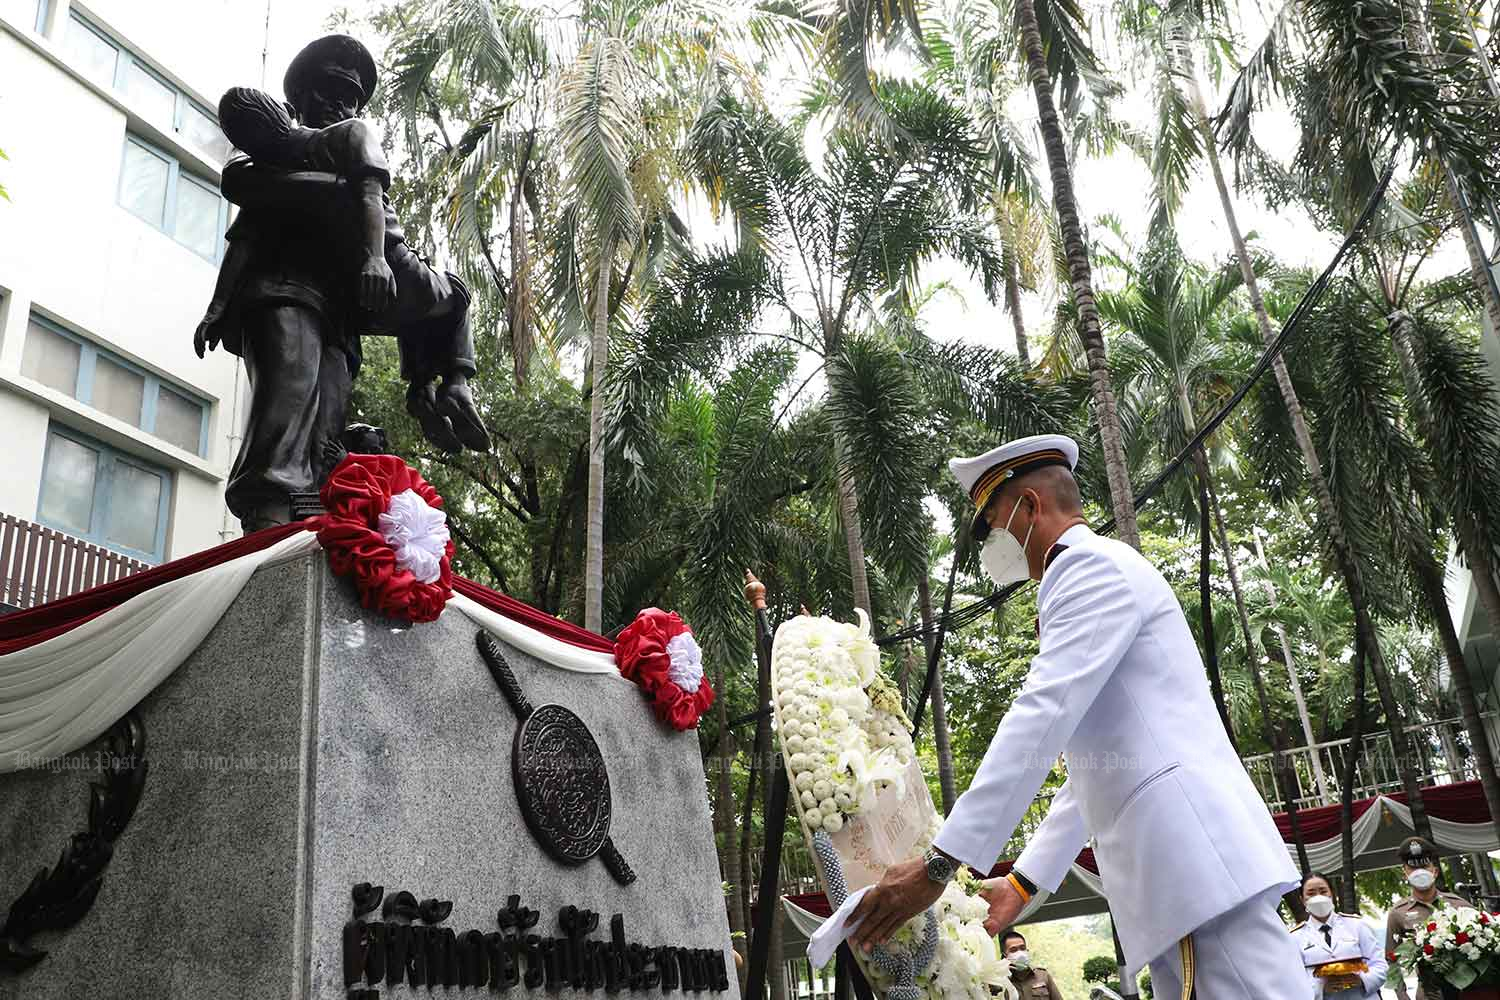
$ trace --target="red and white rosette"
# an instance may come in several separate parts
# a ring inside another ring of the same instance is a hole
[[[689,627],[676,613],[648,607],[616,638],[615,656],[621,674],[638,685],[650,696],[657,719],[679,730],[690,730],[713,703],[714,693],[704,674],[701,651]]]
[[[454,549],[446,523],[442,497],[417,472],[395,455],[350,454],[334,469],[320,494],[325,513],[318,518],[317,537],[335,574],[352,577],[363,606],[387,616],[416,623],[437,620],[452,593],[451,561]]]

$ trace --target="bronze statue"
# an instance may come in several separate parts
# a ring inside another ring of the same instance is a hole
[[[444,451],[489,450],[489,441],[467,383],[475,370],[467,290],[455,275],[436,271],[408,247],[387,195],[390,177],[376,130],[358,116],[376,89],[376,68],[370,53],[354,38],[333,34],[309,44],[291,63],[283,82],[286,106],[259,91],[232,87],[219,102],[221,128],[240,153],[225,165],[221,187],[226,197],[242,209],[232,228],[211,304],[193,339],[199,357],[219,343],[244,359],[251,387],[248,422],[226,491],[226,502],[248,532],[290,519],[290,494],[316,492],[340,455],[350,390],[361,361],[360,335],[379,334],[397,336],[403,377],[408,380],[407,406],[428,439]]]

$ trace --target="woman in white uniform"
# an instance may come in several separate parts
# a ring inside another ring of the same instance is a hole
[[[1320,873],[1310,873],[1303,879],[1302,896],[1309,914],[1309,920],[1291,929],[1313,985],[1312,997],[1324,1000],[1362,1000],[1367,997],[1378,997],[1387,973],[1387,963],[1375,934],[1359,917],[1335,912],[1329,881]]]

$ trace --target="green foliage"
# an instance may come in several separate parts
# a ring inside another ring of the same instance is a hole
[[[555,12],[493,0],[424,0],[380,10],[372,20],[389,45],[376,104],[398,169],[390,194],[413,244],[452,258],[473,293],[478,402],[498,445],[488,456],[435,454],[406,414],[393,343],[369,339],[351,417],[379,424],[446,497],[461,572],[570,619],[581,618],[590,402],[601,393],[606,417],[604,627],[620,626],[647,604],[680,609],[698,632],[723,714],[704,721],[699,739],[716,747],[721,722],[755,708],[751,613],[740,592],[746,568],[766,583],[773,624],[806,609],[852,619],[851,567],[839,480],[855,487],[877,634],[922,621],[921,591],[938,600],[956,559],[956,606],[991,593],[970,548],[954,550],[946,534],[972,514],[944,462],[1010,437],[1062,429],[1081,441],[1080,483],[1091,501],[1108,496],[1071,296],[1058,294],[1057,329],[1040,364],[1026,368],[983,336],[930,329],[931,264],[957,260],[996,299],[1011,267],[1020,288],[1048,290],[1050,215],[1026,133],[1006,116],[1007,100],[1027,83],[1016,51],[1015,4],[868,0],[819,6],[618,0]],[[1286,361],[1373,603],[1400,700],[1426,718],[1455,712],[1409,568],[1418,554],[1438,560],[1462,511],[1492,547],[1500,540],[1500,428],[1493,375],[1477,350],[1468,277],[1417,272],[1451,236],[1441,172],[1423,162],[1377,221],[1376,231],[1311,316]],[[1186,74],[1234,62],[1233,4],[1122,0],[1109,8],[1129,47],[1096,46],[1083,4],[1048,0],[1036,8],[1076,160],[1127,144],[1154,168],[1157,227],[1137,248],[1113,219],[1092,220],[1099,304],[1136,487],[1171,460],[1239,385],[1264,347],[1237,267],[1189,257],[1170,229],[1206,153]],[[1314,0],[1270,11],[1271,33],[1246,58],[1219,129],[1244,170],[1277,205],[1295,201],[1333,231],[1346,225],[1357,195],[1394,150],[1447,156],[1476,193],[1492,188],[1499,131],[1448,3],[1393,0],[1353,5]],[[1297,676],[1318,741],[1347,735],[1352,714],[1351,607],[1330,563],[1282,395],[1268,375],[1207,446],[1255,645],[1264,649],[1270,720],[1255,699],[1222,551],[1210,554],[1213,632],[1231,718],[1242,753],[1266,752],[1268,726],[1303,741],[1286,671]],[[955,784],[965,788],[1036,656],[1036,588],[1024,588],[984,621],[948,634],[941,659]],[[1196,485],[1188,467],[1142,512],[1143,552],[1168,578],[1200,640]],[[1285,99],[1300,121],[1295,161],[1280,165],[1253,142],[1253,113],[1273,94]],[[600,267],[609,268],[609,376],[595,385],[581,344]],[[1273,322],[1284,322],[1312,278],[1256,252],[1255,270]],[[1133,71],[1152,86],[1153,135],[1111,115],[1112,79]],[[914,643],[885,648],[883,667],[914,702],[925,672],[925,649]],[[811,57],[802,107],[763,90],[787,53]],[[1083,989],[1072,970],[1109,939],[1077,931],[1060,979],[1068,996]],[[1438,59],[1417,50],[1395,17],[1421,5]],[[729,765],[737,802],[748,788],[747,728]],[[722,241],[703,231],[699,196],[725,229]],[[1410,336],[1410,363],[1391,347],[1392,330]],[[918,750],[935,780],[937,751],[927,739]],[[1367,897],[1399,888],[1361,875]]]
[[[1118,967],[1113,956],[1096,955],[1087,959],[1083,964],[1082,974],[1085,981],[1092,983],[1105,983],[1115,978],[1118,972]]]

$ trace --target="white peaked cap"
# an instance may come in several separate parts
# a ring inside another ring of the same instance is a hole
[[[976,511],[982,511],[997,488],[1010,478],[1050,465],[1066,465],[1071,471],[1076,467],[1079,450],[1076,441],[1064,435],[1044,434],[1010,441],[978,456],[949,459],[949,469],[974,502]]]

